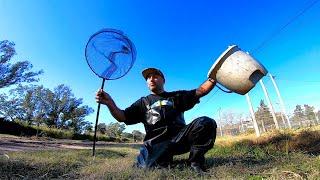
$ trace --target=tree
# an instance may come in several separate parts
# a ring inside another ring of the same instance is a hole
[[[46,124],[58,128],[62,128],[67,129],[72,128],[76,132],[83,131],[82,127],[88,123],[83,120],[86,116],[93,112],[93,109],[87,106],[81,106],[82,102],[82,98],[76,98],[69,87],[65,85],[61,84],[56,87],[53,92],[49,90],[45,94],[45,98],[48,105],[46,109],[46,116],[47,114]]]
[[[306,104],[304,104],[304,113],[305,117],[309,120],[313,120],[314,122],[315,118],[315,113],[314,112],[315,108],[312,106],[310,106]]]
[[[299,123],[299,126],[302,126],[302,121],[304,121],[305,117],[304,112],[301,106],[302,105],[296,105],[296,108],[294,110],[294,114],[293,118],[292,118],[295,123]]]
[[[93,109],[87,106],[83,106],[79,107],[75,107],[71,109],[73,110],[66,113],[70,113],[72,115],[69,115],[71,123],[70,124],[68,127],[74,129],[72,130],[76,133],[80,133],[84,131],[86,131],[85,130],[87,126],[91,126],[92,123],[87,121],[85,121],[85,117],[94,111],[93,110]]]
[[[19,119],[26,121],[30,126],[34,121],[38,126],[41,122],[42,124],[46,118],[46,109],[47,111],[49,105],[46,100],[45,97],[46,97],[46,93],[51,90],[45,88],[42,86],[31,85],[25,86],[20,85],[16,87],[18,88],[12,89],[9,91],[10,95],[15,102],[14,105],[18,110],[19,108],[20,115]]]
[[[222,114],[222,119],[224,119],[225,123],[229,125],[230,125],[234,124],[236,120],[237,120],[236,115],[232,110],[227,110],[229,111],[224,111]]]
[[[93,109],[87,106],[81,106],[83,100],[75,97],[72,93],[70,88],[64,85],[60,85],[54,89],[54,93],[49,89],[45,88],[41,86],[32,85],[26,86],[19,85],[17,88],[10,90],[10,94],[11,100],[8,96],[2,95],[0,97],[0,114],[4,114],[10,117],[11,120],[18,118],[27,122],[30,124],[35,124],[39,125],[44,123],[50,127],[62,128],[67,129],[72,129],[76,133],[80,133],[84,131],[86,126],[90,126],[90,123],[84,120],[86,116],[93,112]]]
[[[145,136],[146,135],[141,132],[137,130],[133,130],[132,133],[134,141],[142,141],[144,138]]]
[[[87,106],[81,106],[82,102],[82,98],[76,98],[69,87],[65,85],[61,84],[56,87],[53,92],[49,90],[46,94],[46,100],[50,105],[47,109],[47,124],[54,126],[58,128],[71,129],[76,133],[80,133],[84,131],[84,126],[85,127],[91,124],[89,122],[85,121],[85,117],[93,112],[93,109]]]
[[[85,133],[92,133],[93,131],[93,127],[92,123],[88,123],[90,124],[86,124],[83,128]]]
[[[235,135],[240,133],[241,129],[240,125],[241,123],[242,114],[234,112],[233,110],[225,110],[227,111],[223,111],[222,116],[221,118],[223,119],[225,123],[223,127],[223,130],[224,134],[231,135]]]
[[[44,72],[42,70],[35,72],[31,72],[32,66],[33,67],[31,63],[27,61],[19,61],[13,64],[10,63],[13,57],[16,53],[15,48],[14,49],[15,44],[12,42],[7,41],[9,40],[3,40],[5,41],[0,41],[0,78],[1,76],[0,83],[0,88],[2,88],[17,84],[24,82],[32,82],[40,80],[36,77]]]
[[[125,129],[125,125],[123,124],[117,123],[119,122],[113,123],[111,122],[110,124],[106,126],[106,134],[111,137],[120,138],[122,134]]]
[[[122,135],[122,137],[129,139],[133,138],[133,134],[125,132],[123,132]]]
[[[257,120],[257,123],[261,125],[264,132],[265,130],[266,132],[267,127],[273,126],[274,124],[271,113],[269,109],[266,104],[265,104],[263,100],[260,100],[260,106],[259,106],[257,111],[255,112],[255,116]]]
[[[83,102],[75,102],[77,100],[72,96],[74,96],[71,92],[70,88],[62,84],[63,85],[58,85],[54,90],[53,92],[49,91],[46,95],[46,99],[47,101],[50,105],[47,110],[48,119],[47,120],[47,125],[59,128],[63,127],[63,126],[68,119],[69,121],[71,115],[66,112],[67,111],[72,111],[72,110],[69,105],[69,110],[68,107],[68,103],[73,103],[76,107],[82,103]],[[65,114],[62,113],[65,112]],[[72,101],[74,102],[70,102],[71,101]]]
[[[0,115],[11,121],[13,121],[17,119],[21,119],[23,118],[24,110],[18,105],[20,100],[17,98],[12,98],[10,99],[7,95],[3,94],[0,94]]]
[[[25,110],[25,115],[24,119],[28,122],[29,125],[31,125],[32,121],[35,116],[34,117],[34,113],[36,110],[36,105],[37,101],[35,101],[35,97],[36,98],[34,93],[34,89],[30,89],[32,88],[26,90],[26,95],[25,93],[24,99],[22,103],[22,106]]]
[[[106,124],[104,123],[99,123],[97,126],[97,131],[101,133],[101,134],[105,134],[106,132]]]

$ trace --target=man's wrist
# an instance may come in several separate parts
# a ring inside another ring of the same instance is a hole
[[[212,83],[213,83],[217,82],[213,79],[209,77],[208,80],[209,81]]]

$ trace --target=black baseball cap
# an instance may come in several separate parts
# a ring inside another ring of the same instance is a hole
[[[163,73],[158,69],[156,68],[147,68],[143,70],[142,73],[142,74],[146,81],[148,77],[150,74],[155,74],[159,75],[165,80]]]

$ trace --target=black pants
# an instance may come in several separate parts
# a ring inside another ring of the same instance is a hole
[[[173,161],[173,155],[177,155],[185,153],[190,152],[189,157],[189,162],[195,162],[203,165],[205,159],[204,157],[205,153],[213,147],[216,137],[216,130],[217,126],[216,122],[212,119],[204,116],[205,117],[199,117],[194,120],[180,131],[171,141],[165,153],[158,159],[156,164],[165,165]]]

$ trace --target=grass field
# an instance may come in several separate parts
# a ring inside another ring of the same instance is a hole
[[[94,160],[91,155],[91,150],[52,150],[17,152],[11,152],[7,153],[8,157],[3,155],[0,158],[0,179],[32,179],[36,178],[41,179],[55,178],[88,179],[320,179],[320,135],[319,126],[317,128],[293,131],[289,130],[273,132],[265,134],[262,137],[256,138],[252,135],[244,135],[236,137],[228,137],[218,138],[213,149],[206,154],[206,159],[207,173],[201,177],[189,169],[186,165],[187,154],[175,157],[175,167],[166,169],[155,169],[146,171],[132,167],[138,152],[138,147],[129,145],[124,146],[122,145],[102,148],[97,150]]]

